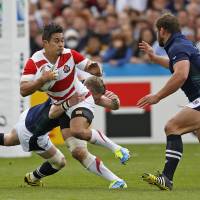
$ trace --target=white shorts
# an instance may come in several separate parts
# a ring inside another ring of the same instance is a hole
[[[91,94],[90,96],[89,96],[83,101],[69,108],[66,112],[66,113],[70,118],[71,120],[71,115],[73,111],[77,108],[81,107],[89,109],[93,114],[94,116],[95,103],[93,98]]]
[[[200,97],[191,102],[186,105],[186,107],[188,107],[194,109],[198,111],[200,111]]]
[[[30,151],[30,147],[29,143],[30,139],[33,135],[26,127],[25,125],[25,121],[28,111],[29,110],[25,110],[20,116],[20,118],[18,122],[15,126],[16,131],[21,145],[24,151],[26,152]],[[53,145],[47,133],[47,134],[40,136],[37,139],[37,145],[41,148],[45,150],[41,150],[33,149],[33,150],[38,153],[42,153],[50,149]]]

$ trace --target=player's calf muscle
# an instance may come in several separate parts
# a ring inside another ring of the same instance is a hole
[[[87,153],[85,149],[81,147],[76,147],[72,152],[72,154],[73,158],[74,158],[80,161],[80,162],[86,158],[87,157]]]

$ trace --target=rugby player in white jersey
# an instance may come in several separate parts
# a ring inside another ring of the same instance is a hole
[[[66,109],[66,115],[67,114],[70,118],[70,131],[71,135],[77,138],[81,139],[86,140],[94,144],[97,144],[108,147],[111,149],[115,149],[115,151],[121,154],[122,158],[122,163],[125,163],[129,157],[129,153],[127,149],[118,149],[118,146],[116,145],[104,135],[102,138],[102,134],[94,129],[89,129],[89,122],[93,118],[94,106],[94,100],[88,89],[78,80],[76,73],[76,68],[86,71],[96,75],[101,75],[101,71],[98,65],[93,65],[88,59],[84,57],[76,51],[64,48],[64,39],[62,27],[54,24],[50,24],[44,28],[43,37],[43,41],[44,49],[36,52],[27,62],[21,79],[20,88],[20,92],[22,96],[27,96],[42,88],[43,85],[50,81],[55,80],[55,83],[46,91],[49,96],[54,104],[62,104]],[[70,99],[75,94],[81,95],[85,95],[85,99],[81,102],[76,105],[69,108],[66,108],[66,101]],[[43,70],[42,76],[36,79],[36,74],[39,69],[47,67],[53,69],[49,71]]]
[[[48,132],[53,128],[61,124],[61,129],[63,129],[64,138],[67,144],[69,140],[74,142],[72,152],[73,157],[80,161],[81,164],[89,171],[101,176],[111,182],[109,188],[127,188],[126,184],[123,180],[118,177],[107,168],[100,159],[88,152],[87,145],[85,141],[74,138],[69,138],[69,127],[67,127],[66,120],[69,125],[69,117],[63,113],[64,111],[62,106],[56,106],[56,114],[61,117],[53,120],[48,117],[49,110],[51,106],[51,101],[49,100],[42,104],[33,107],[27,110],[22,113],[18,122],[13,129],[9,133],[5,134],[0,133],[0,145],[7,146],[11,146],[21,144],[25,152],[26,151],[37,151],[35,152],[46,160],[44,163],[31,173],[27,173],[25,177],[25,182],[32,186],[38,186],[42,185],[41,178],[51,175],[57,172],[64,167],[66,162],[64,156],[51,142],[48,136]],[[119,109],[119,99],[117,105],[115,101],[119,98],[113,93],[108,90],[106,94],[96,92],[93,96],[98,100],[99,104],[110,109]],[[104,85],[100,78],[92,77],[86,80],[87,87],[91,86],[91,84],[99,84],[100,88],[104,89]],[[81,99],[74,98],[69,101],[70,105],[73,105],[79,102]],[[63,120],[66,123],[62,124]]]

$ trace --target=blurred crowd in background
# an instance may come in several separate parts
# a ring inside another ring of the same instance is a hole
[[[156,19],[162,14],[166,12],[171,12],[178,17],[182,33],[189,39],[198,46],[200,46],[200,0],[30,0],[29,8],[30,40],[31,55],[36,51],[42,49],[42,40],[41,36],[43,26],[48,24],[54,22],[62,26],[64,30],[65,46],[67,48],[75,49],[91,59],[102,62],[107,62],[114,66],[122,66],[126,63],[145,63],[149,62],[148,57],[141,52],[138,48],[138,43],[143,40],[152,45],[156,53],[156,54],[166,56],[165,50],[159,46],[156,40],[156,33],[154,24]]]

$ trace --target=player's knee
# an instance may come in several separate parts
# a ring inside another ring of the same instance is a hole
[[[82,162],[87,156],[87,150],[86,152],[85,148],[81,147],[76,147],[72,152],[72,154],[73,158],[74,158],[79,161]]]
[[[59,162],[58,165],[61,169],[62,168],[66,166],[66,160],[64,156],[63,154],[63,156]]]
[[[165,126],[164,131],[165,129],[165,134],[168,135],[172,134],[176,134],[178,130],[178,126],[176,122],[172,119],[170,120],[169,120]]]
[[[48,161],[54,168],[59,170],[59,169],[63,168],[66,164],[66,160],[63,154],[58,150],[57,150],[56,154],[52,157],[49,159],[48,160]]]
[[[73,136],[79,139],[85,139],[83,138],[84,132],[84,128],[80,127],[74,127],[70,128],[70,129],[72,136]]]

